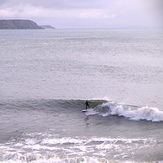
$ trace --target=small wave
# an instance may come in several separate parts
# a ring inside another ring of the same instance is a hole
[[[93,115],[97,114],[103,116],[108,116],[113,115],[122,116],[131,120],[139,121],[140,120],[145,120],[155,122],[162,122],[163,120],[163,111],[160,111],[159,109],[151,107],[141,107],[129,105],[124,105],[111,102],[108,102],[101,104],[92,109],[89,109],[87,113],[85,114],[89,115]]]

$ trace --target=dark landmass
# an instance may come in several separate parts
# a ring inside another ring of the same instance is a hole
[[[0,20],[0,29],[43,29],[43,28],[39,26],[34,22],[30,20]]]
[[[53,26],[49,25],[41,25],[39,26],[45,29],[55,29]]]

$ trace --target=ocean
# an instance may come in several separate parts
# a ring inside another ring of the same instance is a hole
[[[153,29],[56,29],[54,30],[0,30],[0,162],[3,163],[141,163],[163,163],[163,102],[162,98],[163,92],[163,30]],[[84,113],[86,99],[91,107]]]

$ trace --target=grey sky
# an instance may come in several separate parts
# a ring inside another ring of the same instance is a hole
[[[33,20],[39,24],[49,24],[54,26],[57,28],[152,28],[163,27],[163,0],[0,0],[0,19],[29,19]]]

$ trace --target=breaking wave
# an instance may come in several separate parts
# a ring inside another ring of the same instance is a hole
[[[138,121],[141,120],[145,120],[155,122],[162,122],[163,120],[163,111],[162,111],[157,108],[144,106],[145,107],[133,106],[134,105],[121,104],[105,100],[89,100],[90,104],[90,107],[85,114],[88,115],[112,116],[120,116],[126,118],[130,120]],[[16,101],[11,101],[8,103],[0,103],[0,106],[4,109],[20,109],[41,110],[39,111],[49,110],[53,112],[78,112],[84,109],[85,109],[85,100],[69,100],[47,99],[43,99],[41,100],[36,100],[20,101],[22,102]]]
[[[161,111],[157,108],[149,107],[141,107],[129,105],[119,104],[111,102],[107,102],[102,104],[101,104],[97,106],[94,108],[88,109],[87,115],[95,115],[95,114],[103,116],[108,116],[112,115],[117,116],[121,116],[129,119],[132,120],[138,121],[139,120],[145,120],[155,122],[159,122],[163,121],[163,111]]]

